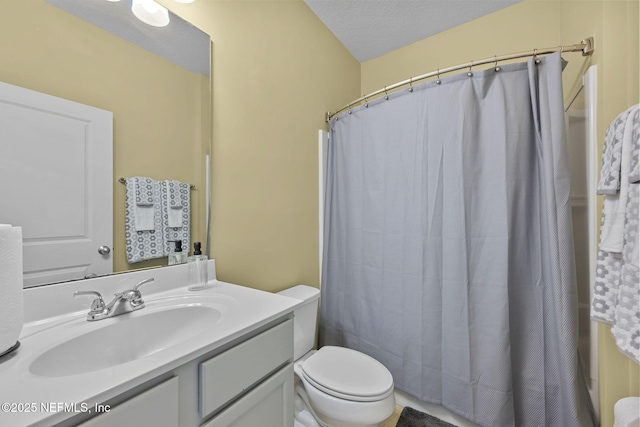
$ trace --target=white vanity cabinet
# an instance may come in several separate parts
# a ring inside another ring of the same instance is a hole
[[[71,422],[60,423],[60,427],[72,425],[84,427],[136,427],[140,426],[169,427],[293,427],[293,318],[288,315],[256,331],[250,332],[221,348],[213,350],[174,369],[149,382],[155,384],[131,397],[133,390],[105,403],[110,406],[110,410],[81,423]],[[159,383],[163,377],[167,379]]]

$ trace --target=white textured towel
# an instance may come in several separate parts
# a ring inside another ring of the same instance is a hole
[[[597,194],[616,194],[620,189],[621,177],[620,177],[622,153],[622,145],[625,126],[629,115],[638,106],[633,106],[617,116],[615,120],[607,127],[602,159],[601,175],[597,187]]]
[[[631,156],[633,143],[632,139],[635,117],[639,106],[634,106],[625,112],[626,118],[622,131],[621,150],[620,184],[618,193],[614,194],[606,194],[604,202],[604,209],[605,215],[602,226],[599,249],[614,253],[621,253],[623,248],[623,242],[625,218],[628,197],[629,185],[629,175],[631,164]]]
[[[640,263],[638,259],[640,211],[640,183],[630,183],[628,178],[629,170],[631,166],[630,155],[633,136],[625,142],[622,154],[620,196],[615,209],[603,209],[603,226],[600,232],[619,233],[622,226],[621,248],[614,247],[615,252],[605,250],[602,244],[604,240],[601,234],[601,245],[598,254],[594,293],[591,310],[591,319],[612,324],[611,331],[617,345],[622,352],[640,363]],[[640,114],[634,113],[628,116],[624,132],[625,140],[629,134],[637,136],[640,119]],[[605,228],[609,223],[607,215],[618,215],[616,220],[620,222],[619,212],[623,213],[622,225],[618,224],[613,227]],[[633,111],[638,111],[637,105]]]

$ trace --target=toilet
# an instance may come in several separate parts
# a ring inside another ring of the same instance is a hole
[[[355,350],[333,346],[326,346],[316,351],[312,350],[315,339],[316,325],[320,293],[318,289],[303,285],[299,285],[279,292],[278,294],[303,301],[294,311],[294,334],[295,410],[295,427],[360,427],[377,426],[391,415],[395,408],[394,386],[391,374],[385,366],[371,357]]]
[[[626,397],[617,401],[614,407],[614,423],[613,427],[640,427],[640,397]]]

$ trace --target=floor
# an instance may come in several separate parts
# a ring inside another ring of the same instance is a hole
[[[387,419],[381,423],[380,427],[395,427],[402,411],[403,407],[397,404],[393,414]]]

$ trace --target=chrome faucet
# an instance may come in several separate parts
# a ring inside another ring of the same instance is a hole
[[[138,283],[131,289],[115,294],[115,298],[108,304],[105,304],[103,299],[100,293],[96,291],[75,291],[74,298],[80,296],[96,296],[92,302],[90,310],[87,315],[87,321],[94,321],[112,317],[144,308],[145,304],[142,299],[142,295],[138,289],[145,284],[154,281],[154,278],[149,278]]]

